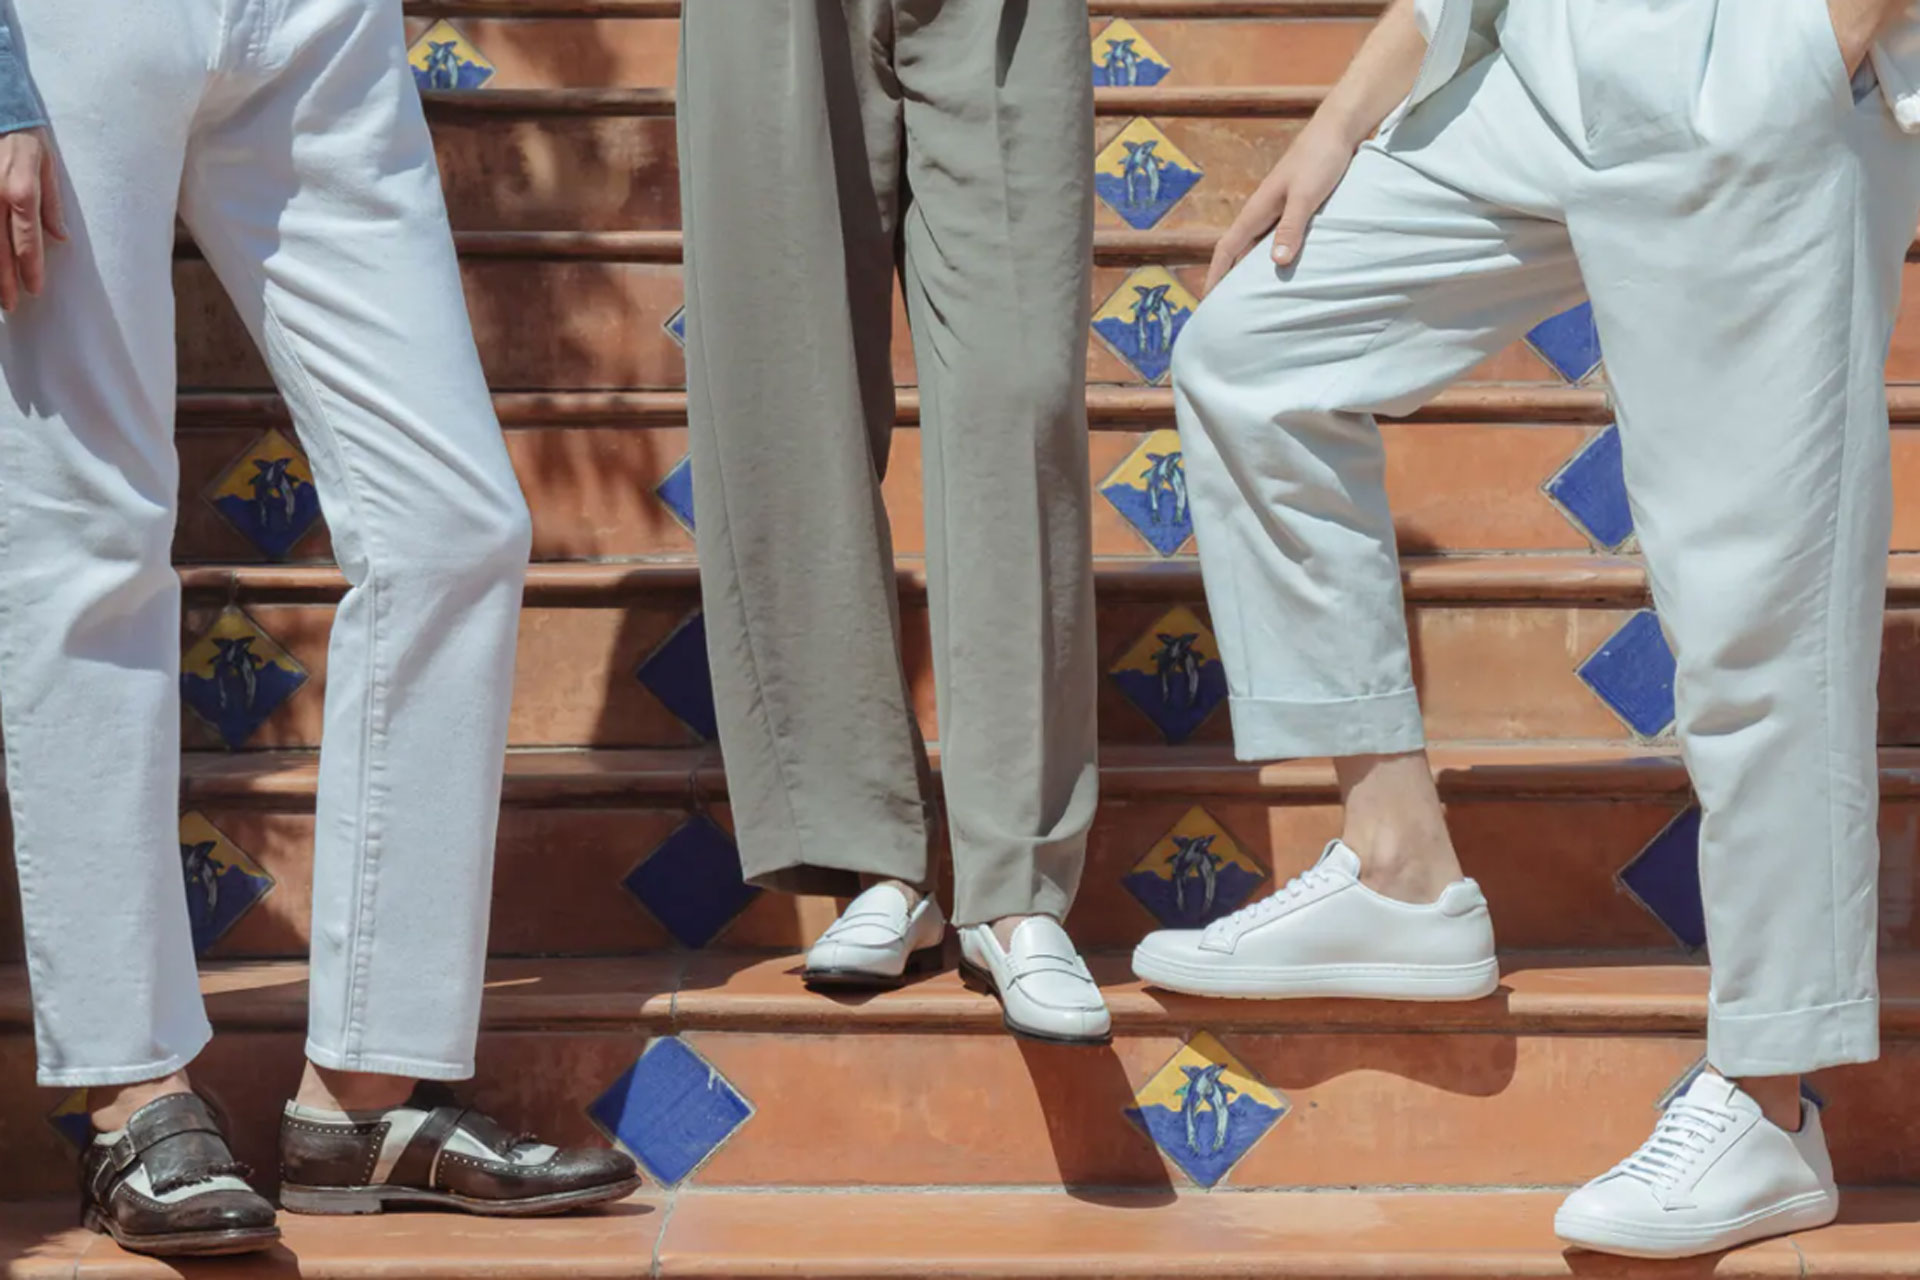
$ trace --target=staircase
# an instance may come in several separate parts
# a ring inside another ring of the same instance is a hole
[[[73,1144],[84,1125],[85,1098],[37,1089],[14,892],[0,899],[0,1277],[304,1276],[364,1280],[704,1277],[1170,1277],[1897,1276],[1920,1271],[1920,919],[1920,384],[1920,279],[1893,348],[1897,527],[1884,667],[1882,928],[1886,1058],[1816,1078],[1847,1199],[1840,1226],[1713,1259],[1661,1266],[1561,1253],[1549,1226],[1557,1196],[1634,1147],[1701,1059],[1705,988],[1691,797],[1670,739],[1672,669],[1636,558],[1597,343],[1584,308],[1555,319],[1387,436],[1417,663],[1440,780],[1464,863],[1488,891],[1505,954],[1503,990],[1467,1006],[1211,1002],[1143,990],[1127,976],[1126,950],[1155,923],[1189,924],[1251,901],[1302,869],[1339,825],[1327,764],[1236,765],[1185,513],[1147,487],[1148,455],[1176,450],[1164,361],[1132,349],[1125,319],[1135,283],[1167,283],[1190,310],[1213,241],[1364,36],[1379,0],[1094,0],[1100,147],[1152,136],[1172,164],[1151,206],[1101,184],[1090,394],[1102,669],[1103,806],[1071,928],[1109,991],[1117,1037],[1106,1053],[1020,1044],[952,973],[870,999],[811,995],[798,984],[796,952],[836,914],[835,902],[763,895],[741,885],[713,732],[689,526],[673,124],[675,0],[408,0],[409,36],[459,40],[461,87],[428,94],[482,352],[536,524],[499,847],[491,981],[475,1092],[483,1107],[562,1141],[617,1140],[646,1165],[648,1189],[605,1215],[517,1224],[418,1214],[359,1220],[287,1218],[285,1250],[255,1259],[169,1267],[72,1230]],[[275,1117],[301,1062],[315,772],[328,625],[342,586],[312,500],[268,526],[245,500],[253,459],[297,458],[283,408],[204,264],[184,241],[180,254],[183,643],[191,676],[218,635],[250,633],[279,674],[254,716],[190,709],[180,843],[210,851],[219,894],[189,888],[218,1038],[195,1072],[235,1115],[241,1157],[270,1172]],[[916,397],[902,320],[899,435],[887,491],[901,557],[909,665],[928,738],[938,740],[925,635]],[[1189,1140],[1172,1091],[1204,1062],[1224,1063],[1235,1094],[1225,1132]],[[1200,695],[1162,695],[1149,654],[1168,627],[1201,634]],[[1174,835],[1210,835],[1227,860],[1211,905],[1169,876]]]

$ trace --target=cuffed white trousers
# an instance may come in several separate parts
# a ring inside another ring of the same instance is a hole
[[[296,421],[348,583],[332,629],[314,856],[310,1058],[326,1067],[452,1079],[470,1075],[478,1023],[494,839],[529,522],[475,353],[429,135],[408,66],[398,0],[17,0],[18,42],[48,108],[74,238],[51,252],[49,288],[0,324],[0,698],[42,1084],[80,1086],[152,1079],[189,1062],[210,1034],[197,983],[179,845],[180,593],[170,559],[176,504],[173,241],[178,210],[265,354]]]
[[[1309,232],[1296,267],[1278,271],[1262,246],[1233,271],[1186,326],[1173,361],[1178,411],[1206,591],[1229,680],[1236,749],[1246,759],[1406,752],[1423,745],[1375,412],[1404,413],[1547,317],[1591,295],[1618,415],[1633,513],[1660,617],[1677,654],[1677,734],[1704,813],[1699,854],[1713,969],[1708,1056],[1728,1075],[1783,1074],[1876,1057],[1876,693],[1891,512],[1885,366],[1905,254],[1920,210],[1920,141],[1900,132],[1872,86],[1851,85],[1822,0],[1551,0],[1511,7],[1498,52],[1475,65],[1363,151]]]

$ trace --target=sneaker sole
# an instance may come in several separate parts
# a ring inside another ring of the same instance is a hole
[[[1638,1259],[1675,1259],[1715,1253],[1759,1240],[1823,1227],[1834,1221],[1838,1211],[1838,1197],[1824,1192],[1810,1192],[1739,1218],[1701,1228],[1628,1227],[1616,1221],[1562,1213],[1556,1215],[1555,1228],[1559,1240],[1582,1249]]]
[[[1142,981],[1176,993],[1236,999],[1349,998],[1423,1002],[1469,1001],[1485,998],[1500,988],[1497,958],[1457,966],[1371,965],[1332,965],[1261,968],[1243,966],[1227,969],[1214,965],[1190,965],[1135,953],[1132,970]]]
[[[641,1187],[643,1181],[637,1177],[614,1184],[518,1200],[484,1200],[445,1193],[405,1187],[316,1188],[282,1185],[280,1204],[287,1212],[319,1216],[351,1216],[379,1214],[395,1208],[417,1208],[451,1210],[484,1217],[534,1217],[565,1213],[607,1204],[627,1198]]]

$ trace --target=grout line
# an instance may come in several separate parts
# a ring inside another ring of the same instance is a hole
[[[669,1227],[677,1205],[681,1187],[677,1185],[667,1189],[667,1195],[661,1210],[662,1217],[650,1260],[649,1275],[658,1278],[662,1273],[662,1259]]]

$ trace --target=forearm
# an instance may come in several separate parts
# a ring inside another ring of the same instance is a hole
[[[1353,148],[1372,135],[1389,113],[1411,92],[1427,51],[1427,40],[1419,29],[1413,0],[1394,0],[1312,119],[1311,128],[1337,138]]]
[[[13,33],[3,11],[0,11],[0,135],[46,124],[46,118],[35,90],[15,50]]]
[[[1857,68],[1875,41],[1901,19],[1910,15],[1920,18],[1920,0],[1829,0],[1829,8],[1836,36],[1851,68]]]

